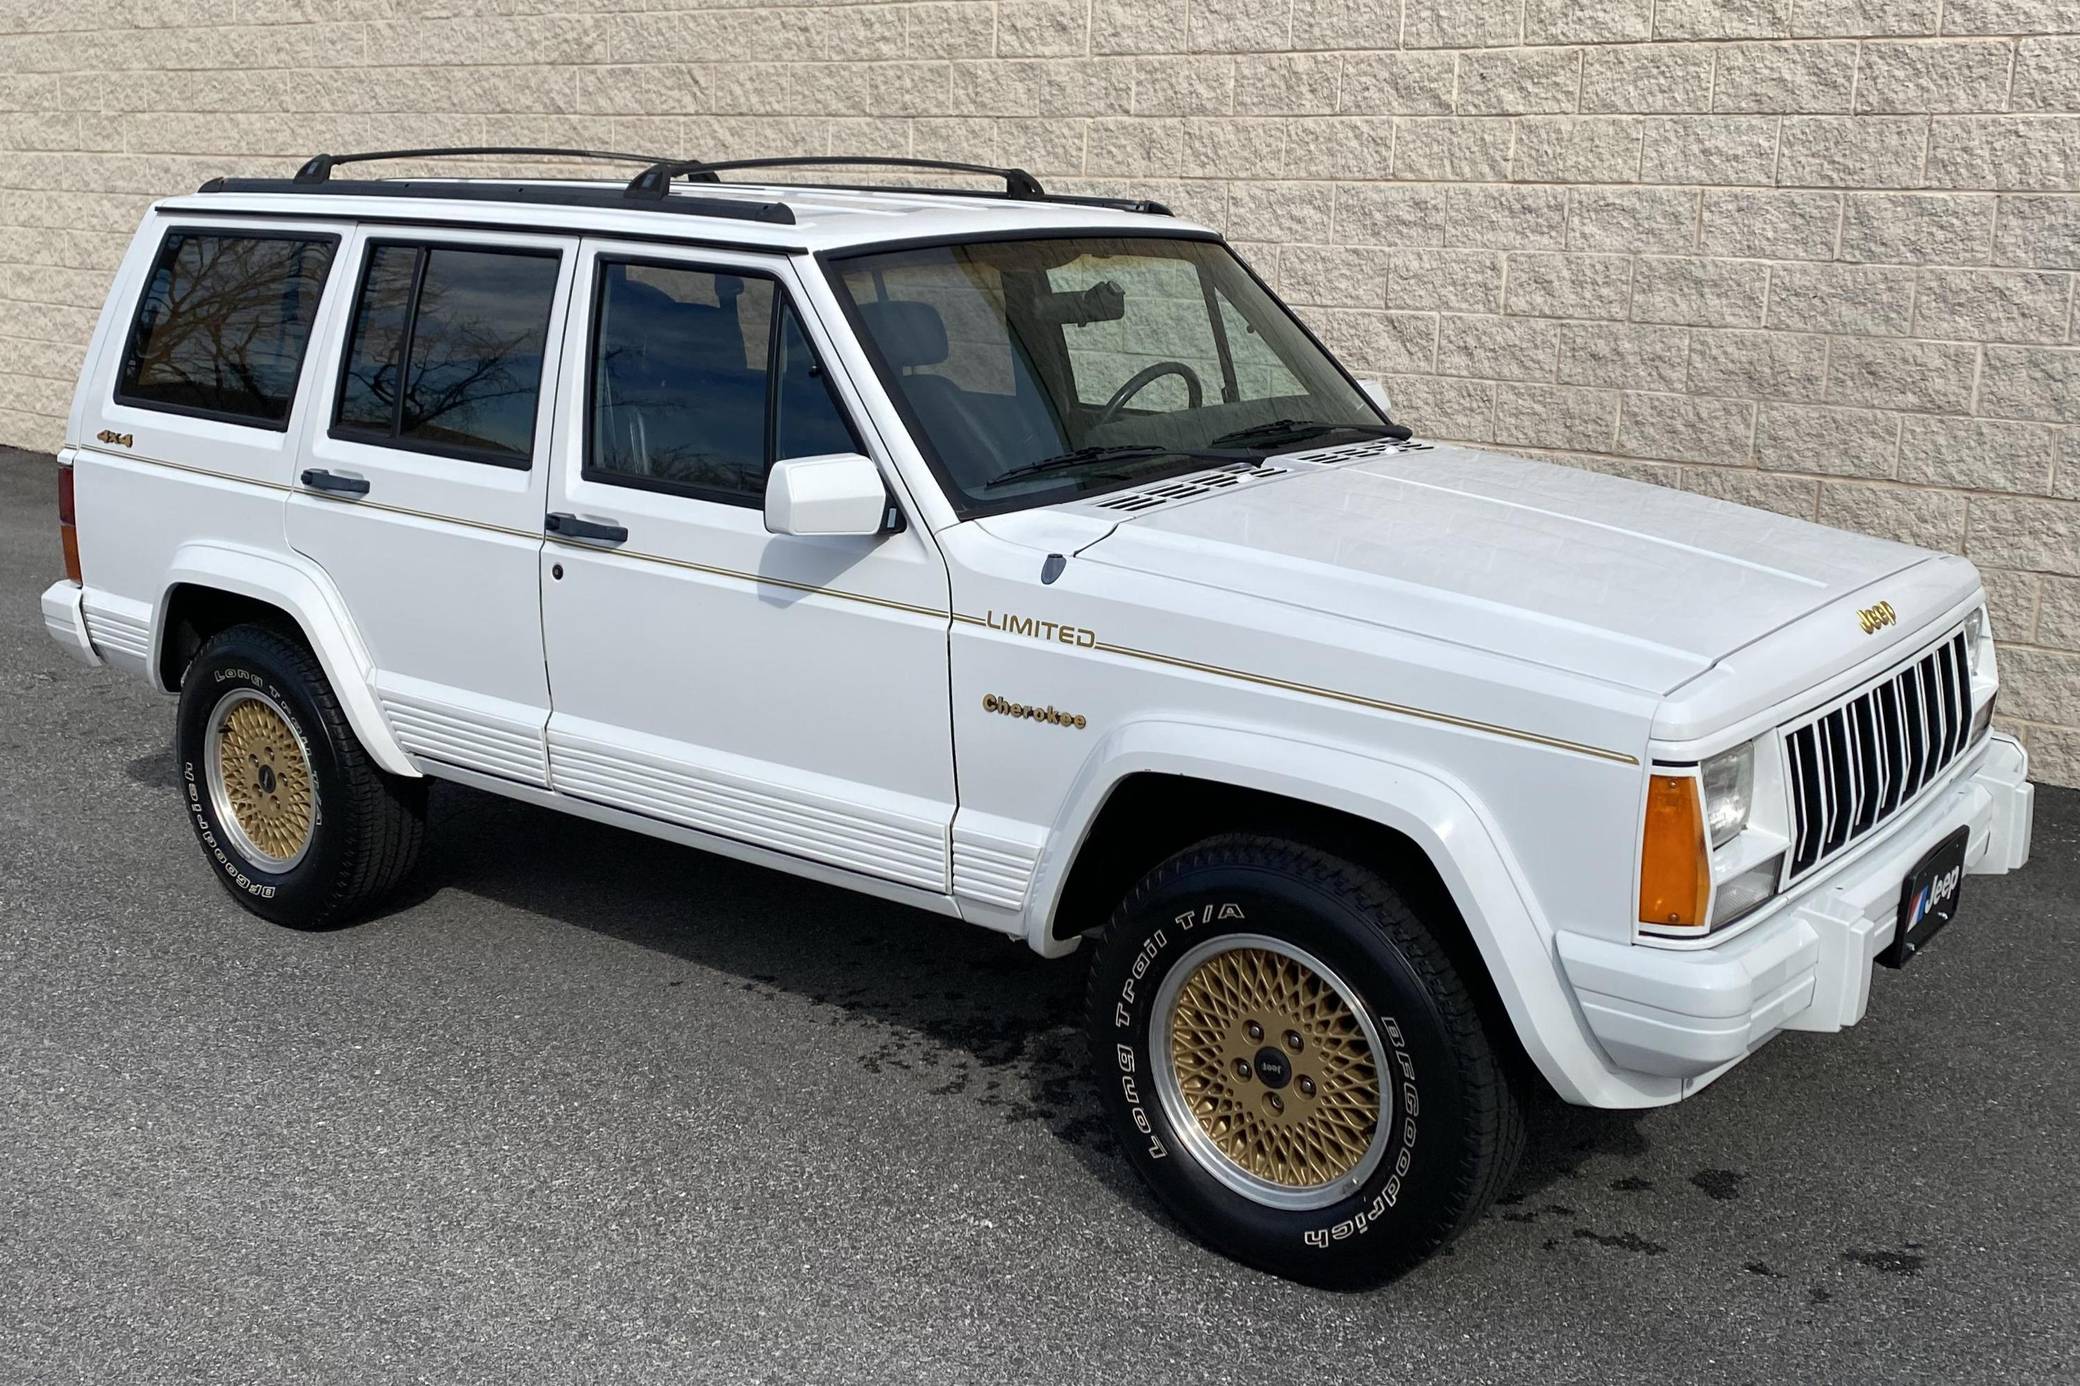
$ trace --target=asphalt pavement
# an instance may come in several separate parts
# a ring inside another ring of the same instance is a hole
[[[1904,973],[1879,975],[1866,1021],[1839,1036],[1785,1035],[1695,1100],[1640,1115],[1537,1107],[1527,1165],[1501,1205],[1444,1255],[1375,1293],[1320,1293],[1237,1267],[1182,1237],[1114,1154],[1083,1078],[1078,959],[1049,964],[981,931],[475,792],[437,789],[429,848],[415,886],[391,913],[334,934],[298,935],[244,914],[213,881],[175,802],[171,699],[71,660],[44,636],[34,598],[59,568],[50,459],[0,452],[0,1382],[1328,1382],[2044,1381],[2080,1379],[2080,1002],[2071,901],[2080,895],[2080,792],[2040,790],[2033,864],[2017,876],[1968,879],[1960,919]]]

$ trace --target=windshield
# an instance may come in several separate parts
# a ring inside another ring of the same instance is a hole
[[[838,261],[836,277],[884,376],[958,511],[973,514],[1054,502],[1217,464],[1388,431],[1379,412],[1223,245],[1207,240],[1071,237],[957,244],[866,255]]]

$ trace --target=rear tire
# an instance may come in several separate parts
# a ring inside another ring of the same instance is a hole
[[[301,929],[330,928],[360,915],[397,887],[412,870],[423,842],[426,781],[387,775],[367,757],[312,652],[298,641],[260,625],[241,625],[216,634],[203,645],[184,675],[177,717],[176,746],[183,800],[192,826],[217,879],[244,908],[273,922]]]
[[[1306,1283],[1349,1289],[1382,1283],[1431,1254],[1481,1214],[1513,1171],[1523,1143],[1522,1103],[1513,1072],[1490,1039],[1475,1001],[1432,931],[1378,874],[1315,849],[1267,837],[1231,834],[1187,848],[1144,878],[1111,919],[1092,964],[1087,1020],[1101,1099],[1127,1157],[1165,1207],[1207,1245],[1242,1262]]]

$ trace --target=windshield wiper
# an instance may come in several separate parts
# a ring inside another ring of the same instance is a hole
[[[1172,458],[1228,463],[1241,462],[1259,466],[1261,460],[1233,452],[1164,447],[1153,445],[1114,445],[1084,447],[1012,468],[983,483],[983,489],[990,489],[1015,480],[1102,463]]]
[[[1307,419],[1282,418],[1235,431],[1212,439],[1214,445],[1243,445],[1297,441],[1313,435],[1330,432],[1356,432],[1403,440],[1412,436],[1412,431],[1401,424],[1336,423]]]

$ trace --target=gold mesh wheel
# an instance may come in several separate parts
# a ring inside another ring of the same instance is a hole
[[[1238,935],[1209,941],[1180,958],[1161,989],[1151,1043],[1169,1059],[1159,1070],[1166,1105],[1202,1164],[1237,1190],[1275,1206],[1314,1207],[1344,1196],[1377,1164],[1388,1123],[1376,1059],[1381,1050],[1372,1022],[1339,978],[1306,952],[1269,937]]]
[[[254,690],[240,690],[224,698],[211,713],[205,755],[212,805],[219,825],[253,864],[274,872],[287,871],[300,861],[309,848],[317,819],[315,780],[305,748],[281,707],[271,698]]]

